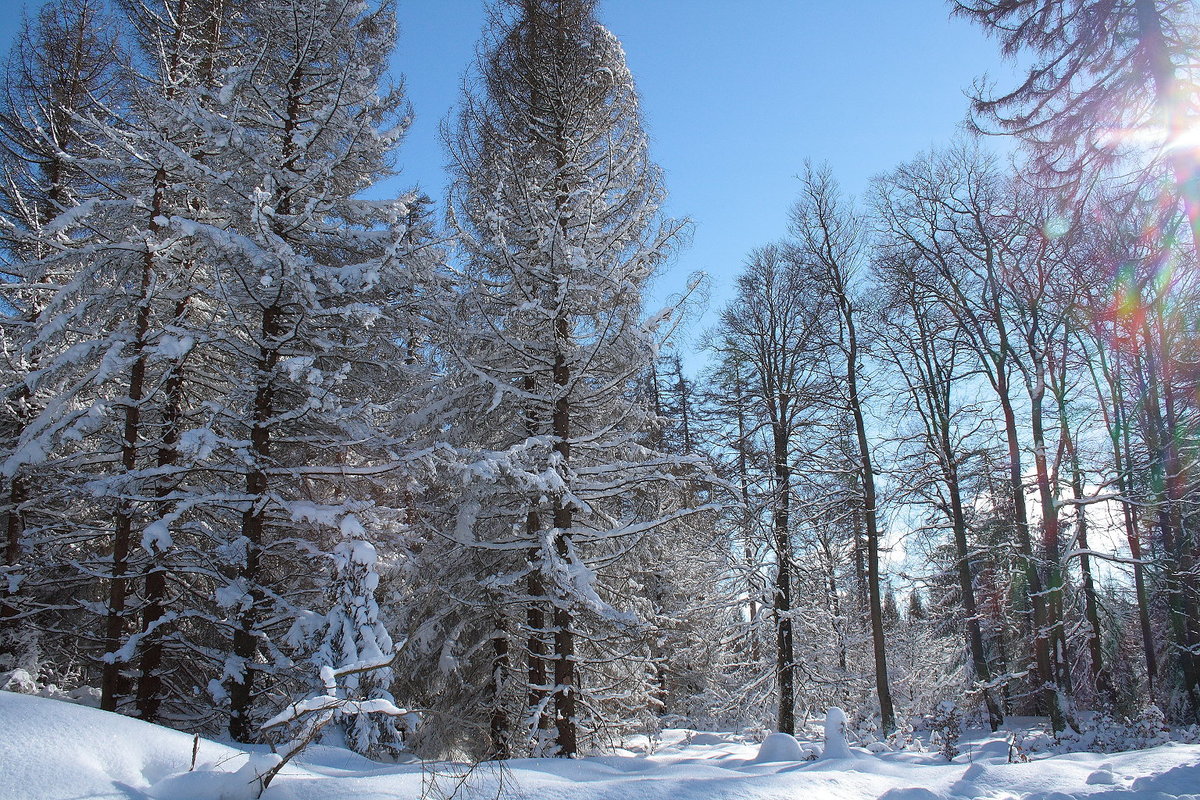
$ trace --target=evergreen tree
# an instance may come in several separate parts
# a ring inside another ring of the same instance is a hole
[[[97,0],[76,3],[50,2],[40,8],[35,18],[26,17],[3,66],[3,93],[0,97],[0,242],[4,255],[4,316],[1,323],[4,401],[0,424],[6,452],[2,508],[5,545],[3,596],[0,600],[0,664],[15,658],[36,674],[39,670],[33,636],[42,625],[34,620],[51,591],[50,569],[30,571],[27,566],[40,562],[46,567],[43,529],[62,494],[29,491],[37,482],[54,482],[36,451],[14,458],[27,427],[39,413],[43,399],[34,391],[43,354],[34,343],[38,337],[37,320],[52,282],[69,279],[69,275],[42,272],[27,265],[46,255],[50,245],[37,234],[63,211],[100,191],[94,178],[74,162],[91,152],[98,132],[81,119],[96,114],[106,119],[123,105],[127,83],[120,68],[121,55],[114,22]]]
[[[230,710],[230,734],[243,742],[253,737],[257,675],[270,678],[291,660],[281,647],[286,624],[319,595],[319,586],[297,584],[292,568],[310,547],[325,550],[350,513],[370,528],[389,528],[398,518],[399,497],[382,499],[379,476],[400,470],[406,455],[387,428],[403,410],[412,381],[402,347],[414,324],[393,301],[421,285],[423,263],[413,255],[419,243],[415,196],[394,202],[370,202],[355,197],[387,171],[388,158],[408,123],[400,89],[380,92],[395,31],[392,3],[372,6],[357,0],[280,0],[247,7],[236,31],[244,57],[232,60],[224,73],[219,107],[206,126],[224,145],[210,169],[221,181],[210,190],[222,203],[220,223],[171,222],[179,231],[199,237],[213,255],[213,294],[222,311],[220,335],[212,343],[215,358],[233,378],[212,419],[223,463],[231,464],[241,486],[231,485],[225,515],[236,514],[235,534],[218,548],[218,625],[229,638],[222,673]],[[374,387],[390,385],[389,394],[378,398]]]
[[[685,507],[661,512],[644,500],[653,484],[675,481],[694,461],[660,453],[649,444],[650,414],[635,390],[655,357],[650,324],[642,320],[642,290],[678,234],[679,225],[658,220],[663,194],[661,174],[648,157],[634,86],[618,41],[596,21],[594,0],[508,0],[493,7],[494,22],[450,145],[452,156],[451,224],[460,237],[463,257],[454,359],[473,384],[478,424],[495,438],[486,438],[491,477],[476,487],[475,513],[460,519],[464,543],[509,554],[503,580],[483,579],[506,594],[507,621],[495,631],[513,643],[498,650],[491,670],[499,685],[516,679],[518,666],[525,666],[524,719],[535,752],[552,724],[555,754],[572,757],[580,748],[580,733],[593,733],[608,714],[593,689],[600,665],[622,658],[623,644],[640,626],[634,614],[613,605],[605,588],[608,572],[648,531],[693,511]],[[475,519],[505,513],[508,523],[476,528]]]
[[[389,690],[392,679],[390,664],[395,655],[392,639],[382,622],[376,595],[379,583],[376,548],[362,537],[365,533],[355,516],[345,516],[340,526],[346,538],[335,547],[332,556],[334,564],[328,591],[332,604],[325,617],[320,645],[312,660],[319,666],[337,670],[360,669],[375,665],[377,669],[349,674],[338,687],[339,698],[353,701],[384,700],[390,703],[394,700]],[[382,755],[403,746],[403,737],[394,716],[348,713],[339,721],[343,728],[346,742],[352,749],[365,755]]]

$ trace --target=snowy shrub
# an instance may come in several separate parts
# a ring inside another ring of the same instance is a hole
[[[1124,738],[1120,723],[1105,712],[1088,712],[1075,715],[1074,728],[1069,727],[1058,735],[1059,744],[1067,751],[1111,752],[1115,749],[1120,749],[1119,742]]]
[[[919,737],[915,735],[915,725],[906,719],[898,722],[897,729],[887,736],[886,741],[889,750],[896,751],[926,752],[925,748]]]
[[[38,693],[38,685],[29,672],[24,669],[17,669],[0,674],[0,690],[32,695]]]
[[[1178,729],[1172,732],[1167,725],[1164,713],[1156,705],[1150,704],[1133,720],[1118,720],[1106,711],[1076,714],[1077,732],[1069,727],[1056,736],[1054,750],[1061,752],[1070,752],[1083,750],[1106,753],[1149,748],[1172,740],[1187,741],[1187,729]]]
[[[1171,740],[1170,734],[1163,711],[1156,704],[1149,704],[1141,712],[1129,725],[1129,739],[1133,748],[1145,748],[1163,744]]]
[[[390,706],[395,701],[389,690],[392,678],[393,641],[382,623],[375,596],[379,582],[376,548],[367,541],[351,537],[338,545],[332,555],[334,566],[329,591],[331,606],[322,626],[322,640],[313,658],[321,673],[322,686],[328,687],[327,669],[346,670],[336,695],[347,701],[379,701]],[[403,747],[402,717],[398,715],[359,713],[354,703],[345,703],[337,713],[334,720],[342,729],[346,745],[357,752],[373,757],[390,756]],[[354,516],[347,516],[342,525],[353,534],[363,533]],[[357,669],[366,664],[377,665],[369,669]]]
[[[858,746],[867,747],[874,742],[878,741],[879,725],[875,710],[860,706],[846,723],[845,728],[847,739],[852,743]]]
[[[386,670],[390,661],[364,662],[346,665],[336,669],[329,666],[321,666],[319,670],[321,689],[302,700],[292,704],[264,724],[262,730],[288,729],[292,737],[271,753],[252,754],[250,762],[239,771],[253,791],[246,796],[247,800],[257,799],[287,763],[318,739],[327,726],[338,720],[370,720],[376,716],[401,721],[411,713],[397,707],[388,699],[378,697],[364,700],[347,699],[346,685],[360,682],[366,676]],[[242,796],[228,800],[243,800]]]
[[[950,700],[944,700],[939,703],[932,716],[931,723],[931,742],[948,761],[952,761],[959,753],[957,743],[961,734],[962,724],[962,716],[956,704]]]
[[[1016,731],[1011,731],[1008,735],[1007,739],[1008,745],[1008,763],[1025,763],[1029,761],[1029,756],[1025,748],[1025,743],[1023,733]]]
[[[52,682],[43,682],[24,669],[17,669],[0,673],[0,690],[64,701],[94,707],[99,707],[100,690],[90,686],[78,686],[69,690],[64,689]]]
[[[1187,726],[1175,729],[1171,735],[1171,740],[1185,744],[1200,744],[1200,725],[1192,724]]]

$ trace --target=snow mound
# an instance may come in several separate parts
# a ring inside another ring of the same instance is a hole
[[[775,732],[768,735],[761,744],[757,755],[754,760],[756,763],[771,762],[802,761],[806,759],[806,755],[799,742],[792,736],[786,733]]]
[[[688,743],[692,745],[716,745],[729,743],[729,737],[721,734],[710,732],[697,732],[689,737]]]
[[[830,707],[827,712],[824,724],[824,749],[821,757],[828,759],[843,759],[852,758],[853,754],[848,745],[845,734],[846,715],[840,707]]]
[[[890,789],[880,795],[879,800],[941,800],[941,797],[928,789],[921,787],[910,787],[908,788],[896,788]]]
[[[193,736],[116,714],[65,702],[0,691],[0,783],[0,798],[11,800],[64,800],[74,798],[125,800],[143,796],[144,791],[167,776],[188,770],[192,760]],[[200,739],[197,757],[198,763],[228,761],[245,755],[239,750]]]

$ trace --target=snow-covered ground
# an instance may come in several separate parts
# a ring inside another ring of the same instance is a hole
[[[406,800],[424,798],[567,800],[827,800],[881,798],[888,800],[959,798],[1066,800],[1073,798],[1156,800],[1163,798],[1200,798],[1200,745],[1167,744],[1147,750],[1116,754],[1081,753],[1037,758],[1028,763],[1008,763],[1009,746],[1003,737],[967,736],[960,742],[963,753],[950,765],[933,753],[892,752],[875,755],[853,748],[850,757],[804,761],[767,759],[800,755],[794,743],[773,736],[763,748],[726,734],[667,731],[657,741],[635,740],[620,754],[574,760],[532,759],[481,765],[472,770],[457,765],[379,765],[342,750],[317,746],[287,768],[266,791],[265,800]],[[191,770],[194,740],[188,735],[71,703],[0,692],[0,800],[82,800],[86,798],[118,798],[122,800],[217,800],[241,793],[233,774],[249,759],[245,751],[200,739],[195,770]],[[801,749],[819,749],[819,743],[801,743]]]

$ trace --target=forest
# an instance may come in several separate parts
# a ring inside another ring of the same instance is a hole
[[[454,116],[443,125],[449,192],[378,199],[370,190],[401,167],[412,110],[389,63],[404,10],[391,0],[48,0],[28,14],[3,66],[0,112],[0,689],[72,700],[204,737],[298,748],[323,737],[375,760],[585,757],[667,729],[796,734],[837,706],[853,745],[896,749],[931,731],[949,759],[963,725],[1000,729],[1010,718],[1043,717],[1048,738],[1089,749],[1142,747],[1178,730],[1200,742],[1200,13],[1195,0],[954,0],[944,10],[975,25],[1021,67],[1014,84],[975,83],[962,135],[881,174],[853,201],[828,166],[809,162],[779,238],[747,253],[730,295],[695,350],[684,335],[711,279],[700,274],[671,287],[665,309],[648,305],[651,284],[687,241],[688,221],[662,212],[668,187],[652,153],[623,46],[598,20],[597,0],[493,0]]]

